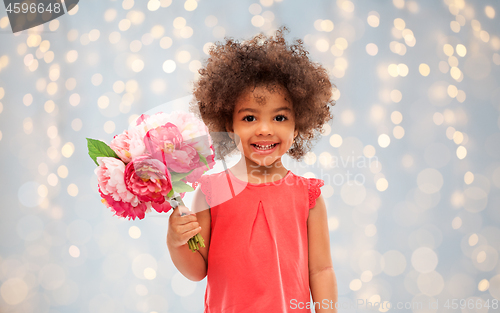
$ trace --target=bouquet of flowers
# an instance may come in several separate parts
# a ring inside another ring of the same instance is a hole
[[[206,126],[191,113],[176,111],[170,114],[159,112],[151,116],[143,114],[137,120],[136,125],[114,137],[109,146],[105,143],[98,140],[87,138],[89,155],[98,166],[95,170],[98,180],[98,189],[104,204],[113,211],[116,216],[135,220],[135,218],[143,219],[153,209],[160,213],[169,211],[173,205],[179,204],[184,205],[182,199],[186,192],[194,191],[198,180],[203,174],[214,166],[214,151],[211,139]],[[194,252],[198,249],[198,242],[201,247],[205,247],[202,237],[198,234],[188,241],[190,249]]]

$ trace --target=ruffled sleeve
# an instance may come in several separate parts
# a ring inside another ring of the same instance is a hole
[[[324,180],[320,179],[312,178],[307,178],[308,182],[309,200],[309,209],[313,209],[316,204],[316,199],[321,195],[321,191],[320,187],[324,185]]]
[[[210,179],[208,175],[203,175],[198,181],[199,184],[202,192],[205,196],[207,203],[210,207],[212,206],[211,203],[211,186]]]

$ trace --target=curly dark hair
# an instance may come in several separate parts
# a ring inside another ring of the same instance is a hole
[[[333,118],[330,109],[336,102],[332,98],[333,91],[336,87],[329,79],[326,69],[319,64],[311,61],[301,39],[296,39],[293,45],[287,45],[283,35],[284,30],[289,32],[288,27],[282,26],[277,30],[275,35],[268,38],[261,33],[246,41],[240,42],[231,38],[225,37],[226,43],[216,42],[209,50],[209,57],[205,66],[198,70],[199,78],[194,84],[193,93],[194,97],[189,110],[203,120],[211,133],[216,132],[212,137],[214,144],[216,159],[222,159],[237,150],[234,142],[225,134],[227,125],[232,129],[234,107],[238,98],[251,87],[262,86],[269,86],[272,91],[272,85],[284,87],[291,99],[295,116],[295,127],[299,131],[294,143],[287,153],[291,157],[299,162],[312,147],[314,139],[320,137],[323,125]]]

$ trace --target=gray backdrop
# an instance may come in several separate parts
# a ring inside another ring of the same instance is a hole
[[[430,0],[418,1],[293,1],[289,0],[233,1],[86,1],[56,20],[13,35],[4,9],[0,8],[0,158],[1,162],[0,275],[0,312],[203,312],[206,279],[197,283],[187,280],[173,267],[165,242],[169,213],[134,221],[118,219],[100,202],[93,162],[87,154],[86,136],[110,142],[114,135],[122,132],[135,117],[162,104],[189,95],[198,68],[206,59],[209,45],[228,36],[245,40],[260,32],[271,34],[282,24],[290,27],[289,41],[302,37],[312,59],[326,66],[336,87],[334,118],[325,128],[324,136],[300,164],[285,156],[284,163],[296,174],[326,180],[322,190],[328,209],[332,259],[337,277],[340,303],[345,307],[358,303],[358,310],[367,310],[369,303],[389,301],[395,310],[421,305],[429,312],[447,312],[446,303],[467,306],[462,312],[484,312],[487,304],[493,312],[500,295],[500,267],[497,256],[500,249],[500,90],[499,85],[500,45],[497,1]]]

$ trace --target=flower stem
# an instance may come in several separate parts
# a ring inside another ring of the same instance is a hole
[[[188,240],[188,244],[191,251],[194,252],[199,249],[198,245],[199,243],[200,247],[205,247],[204,241],[200,233],[197,234]],[[172,198],[176,201],[181,205],[185,206],[184,201],[183,203],[182,199],[180,195]]]

